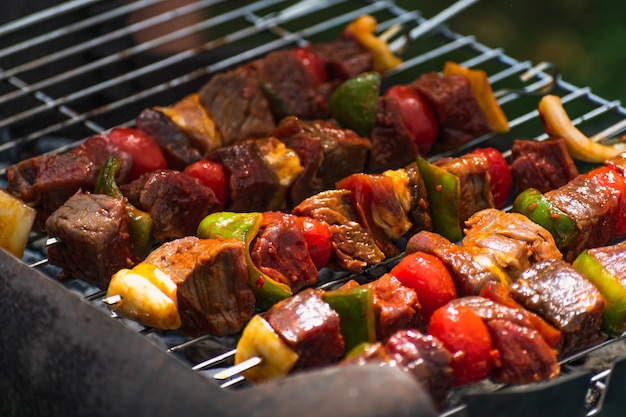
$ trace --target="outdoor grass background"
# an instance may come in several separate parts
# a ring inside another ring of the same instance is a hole
[[[626,0],[481,0],[448,22],[451,29],[464,35],[474,34],[478,41],[492,48],[503,48],[504,53],[518,60],[529,60],[533,62],[549,61],[557,64],[564,80],[578,86],[589,86],[595,94],[610,100],[620,100],[623,106],[626,102]],[[422,10],[425,17],[430,17],[455,1],[449,0],[406,0],[397,3]]]

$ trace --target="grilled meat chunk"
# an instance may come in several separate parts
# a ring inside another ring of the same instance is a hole
[[[264,159],[255,140],[250,139],[245,141],[218,149],[208,158],[223,165],[229,182],[230,201],[226,208],[231,211],[241,212],[264,211],[269,210],[275,194],[279,189],[279,181]]]
[[[441,259],[453,276],[461,295],[475,295],[479,294],[483,286],[489,281],[500,282],[500,275],[482,264],[476,261],[470,251],[462,246],[451,242],[444,237],[438,234],[429,231],[423,230],[411,237],[407,243],[405,251],[407,254],[420,251],[434,255]]]
[[[324,96],[318,93],[315,82],[302,63],[292,51],[284,50],[270,53],[263,58],[250,64],[253,68],[259,80],[259,84],[267,99],[270,104],[275,120],[279,120],[288,116],[294,116],[309,119],[325,118],[329,116],[328,108]]]
[[[195,145],[197,144],[167,116],[163,113],[154,109],[144,109],[137,117],[135,121],[136,128],[148,134],[159,146],[162,150],[167,162],[167,166],[172,169],[181,170],[191,163],[201,160],[204,156],[204,152]]]
[[[585,249],[606,245],[613,239],[614,235],[615,216],[617,212],[618,201],[611,189],[597,185],[590,177],[580,175],[565,185],[543,194],[551,203],[569,216],[575,221],[577,230],[576,238],[571,240],[566,247],[561,248],[564,260],[571,262]]]
[[[390,275],[386,274],[366,285],[372,288],[374,296],[374,304],[377,324],[376,335],[379,340],[384,340],[398,330],[410,328],[420,328],[424,324],[421,312],[421,306],[419,302],[417,293],[414,289],[406,287],[397,279]]]
[[[516,213],[510,213],[494,209],[484,209],[471,216],[466,223],[465,235],[461,245],[471,251],[478,263],[484,260],[490,263],[494,263],[504,270],[511,281],[515,281],[521,274],[533,264],[543,260],[552,259],[562,259],[562,255],[556,246],[554,239],[549,232],[523,215]]]
[[[271,135],[284,142],[287,147],[294,150],[298,154],[303,168],[303,172],[294,184],[290,192],[292,204],[297,204],[306,198],[318,192],[334,188],[337,181],[347,176],[364,170],[366,162],[371,146],[369,139],[361,137],[351,130],[341,128],[327,121],[321,120],[306,121],[293,117],[287,117],[281,121]]]
[[[412,235],[421,230],[433,230],[433,225],[430,212],[426,188],[417,163],[413,162],[405,167],[403,170],[407,177],[409,182],[409,187],[411,198],[409,212],[409,217],[412,227],[407,234]]]
[[[77,192],[49,216],[45,225],[49,236],[59,241],[48,248],[48,258],[50,263],[63,268],[62,277],[72,277],[80,279],[102,289],[106,289],[113,274],[123,268],[130,268],[139,261],[134,249],[129,233],[129,223],[125,201],[105,195]]]
[[[378,100],[376,120],[375,126],[371,133],[372,148],[370,157],[367,166],[368,172],[381,172],[385,170],[407,165],[415,161],[419,153],[419,149],[412,135],[407,128],[402,115],[399,101],[393,97],[380,97]]]
[[[371,149],[371,143],[369,139],[360,136],[352,130],[341,128],[330,122],[321,120],[317,120],[309,123],[307,127],[316,135],[320,137],[322,142],[323,156],[323,160],[319,170],[319,174],[322,180],[323,189],[330,189],[334,188],[337,181],[351,174],[363,171],[369,154]]]
[[[430,394],[435,404],[441,408],[454,383],[454,374],[451,366],[452,358],[451,354],[438,339],[430,335],[423,334],[413,329],[404,329],[396,332],[390,336],[384,344],[380,342],[375,344],[362,353],[344,361],[343,364],[355,364],[378,363],[385,366],[397,366],[401,369],[410,373]]]
[[[393,239],[399,239],[412,227],[402,202],[395,191],[401,187],[394,183],[394,179],[391,175],[373,174],[358,174],[351,175],[338,182],[336,188],[350,190],[350,201],[359,223],[365,227],[383,253],[388,257],[393,257],[399,253],[399,248],[393,243]]]
[[[583,275],[579,273],[569,264],[561,260],[554,259],[540,262],[532,266],[524,272],[520,278],[510,286],[511,296],[527,309],[536,313],[562,332],[565,341],[560,355],[571,354],[596,344],[604,338],[600,332],[602,312],[606,303],[597,289]]]
[[[79,146],[64,154],[39,155],[6,168],[7,184],[6,191],[27,203],[37,210],[37,215],[34,226],[34,230],[43,231],[45,227],[45,222],[49,215],[64,204],[66,200],[80,190],[87,192],[93,190],[102,167],[109,156],[114,154],[121,157],[125,160],[123,167],[116,180],[121,183],[126,180],[131,164],[128,156],[109,148],[108,143],[105,138],[97,134],[89,138]]]
[[[251,138],[266,137],[275,127],[274,117],[270,110],[270,105],[260,85],[255,70],[249,66],[241,66],[236,69],[223,73],[216,74],[199,90],[200,100],[210,117],[215,121],[224,146],[243,140]]]
[[[442,76],[435,72],[424,73],[416,80],[410,84],[411,88],[416,88],[426,99],[433,109],[440,127],[440,133],[432,148],[434,152],[449,150],[462,145],[479,136],[490,132],[491,128],[484,114],[477,103],[468,80],[464,76],[456,75]]]
[[[524,384],[541,380],[554,378],[559,375],[560,368],[557,358],[556,350],[546,342],[541,333],[521,310],[505,306],[483,297],[473,296],[456,299],[450,302],[457,306],[461,305],[469,307],[481,317],[487,326],[495,349],[499,352],[499,359],[494,365],[491,376],[497,381],[514,384]]]
[[[489,166],[487,158],[481,154],[466,154],[461,156],[452,158],[442,158],[435,161],[435,165],[456,176],[459,180],[460,185],[458,213],[461,226],[473,214],[483,209],[496,207],[493,196],[490,190],[489,179]]]
[[[171,276],[177,287],[178,308],[182,324],[181,330],[192,337],[197,337],[208,333],[215,336],[221,336],[237,333],[254,313],[255,298],[254,293],[250,287],[248,273],[243,244],[235,239],[218,240],[212,239],[201,239],[190,236],[164,243],[148,255],[144,262],[154,265]]]
[[[260,228],[251,250],[251,257],[255,265],[263,272],[277,281],[288,285],[294,293],[306,286],[314,284],[318,278],[318,272],[309,254],[303,232],[296,226],[295,216],[279,212],[264,212]]]
[[[305,289],[299,293],[276,304],[265,313],[264,318],[284,341],[288,345],[301,356],[293,369],[309,368],[337,362],[344,353],[345,344],[340,331],[340,320],[338,315],[322,298],[323,290]]]
[[[336,79],[343,80],[351,78],[372,68],[372,55],[370,51],[365,48],[353,38],[348,36],[342,36],[341,38],[328,42],[316,43],[311,45],[312,51],[320,57],[325,63],[327,72],[330,79]]]
[[[201,220],[219,207],[219,202],[212,190],[197,180],[179,171],[166,169],[146,173],[133,182],[120,186],[123,195],[136,207],[150,214],[153,220],[152,236],[156,242],[163,242],[169,239],[178,238],[185,236],[194,235]]]
[[[580,174],[577,168],[568,152],[563,139],[559,138],[552,138],[544,141],[518,139],[513,142],[510,167],[511,173],[515,180],[517,189],[520,192],[528,188],[534,188],[544,193],[562,186]]]
[[[324,222],[329,225],[333,255],[331,261],[343,269],[353,272],[360,272],[366,265],[378,263],[385,259],[385,256],[364,227],[360,225],[350,203],[350,190],[326,190],[306,199],[293,209],[293,214],[301,216],[308,216]]]

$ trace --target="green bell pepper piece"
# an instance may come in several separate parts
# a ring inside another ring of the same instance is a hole
[[[292,295],[292,290],[288,285],[278,282],[265,274],[256,267],[250,255],[250,246],[252,241],[258,233],[263,215],[257,212],[249,213],[217,212],[208,215],[201,221],[197,229],[197,237],[204,239],[236,239],[243,242],[246,261],[248,268],[250,284],[256,294],[257,300],[257,306],[264,310],[269,308],[279,301]]]
[[[381,75],[376,72],[366,72],[349,79],[340,84],[330,97],[329,104],[329,109],[332,116],[341,126],[352,130],[362,136],[369,136],[376,122],[376,118],[381,79]]]
[[[114,156],[109,156],[99,174],[94,191],[96,193],[108,195],[121,200],[126,200],[126,210],[129,220],[129,233],[136,252],[141,256],[146,255],[150,248],[151,241],[152,217],[147,213],[138,209],[127,201],[118,187],[115,180],[116,175],[122,167],[123,161],[120,157]]]
[[[456,242],[462,240],[462,231],[459,219],[460,181],[458,177],[431,163],[419,155],[417,161],[420,173],[425,183],[434,231],[442,235],[452,242]]]
[[[328,303],[333,310],[337,312],[340,318],[340,330],[344,340],[346,352],[350,352],[353,348],[362,343],[367,342],[373,343],[376,339],[376,328],[372,288],[360,287],[355,288],[334,290],[326,292],[322,297],[324,301]]]
[[[512,211],[522,214],[549,231],[552,235],[558,248],[561,250],[568,247],[572,240],[576,236],[577,229],[575,220],[552,204],[538,189],[530,188],[525,190],[517,196],[513,203]]]
[[[598,290],[606,301],[606,305],[602,313],[602,329],[608,334],[612,336],[620,336],[626,329],[626,287],[623,286],[618,278],[604,267],[587,249],[576,258],[572,264],[575,269],[586,277]]]

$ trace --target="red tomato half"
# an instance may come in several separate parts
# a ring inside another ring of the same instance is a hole
[[[508,201],[511,191],[513,181],[509,166],[503,155],[496,148],[476,148],[471,153],[484,155],[487,159],[489,164],[490,183],[490,187],[494,200],[496,208],[501,208],[505,206]]]
[[[593,179],[595,183],[602,187],[606,187],[614,191],[613,193],[617,199],[617,206],[615,222],[615,229],[614,233],[618,237],[626,236],[626,180],[622,174],[609,166],[604,166],[592,170],[585,174]]]
[[[418,295],[424,317],[429,320],[435,310],[457,297],[457,293],[454,280],[444,264],[440,259],[435,256],[422,252],[415,252],[405,256],[396,266],[391,269],[390,274],[399,280],[404,286],[415,289]]]
[[[312,260],[318,270],[327,265],[330,259],[331,253],[331,238],[329,230],[326,224],[315,219],[303,216],[298,216],[296,219],[296,223],[303,232],[310,254]]]
[[[430,106],[420,93],[416,90],[407,86],[401,85],[395,85],[385,92],[385,96],[395,97],[399,101],[402,117],[408,130],[412,134],[421,154],[427,154],[430,150],[439,133],[439,126],[432,110]]]
[[[223,210],[227,203],[229,198],[229,191],[225,171],[222,165],[216,162],[206,160],[202,160],[191,164],[184,169],[183,173],[197,179],[213,191],[219,203],[219,205],[215,211],[219,211]]]
[[[453,356],[452,366],[455,376],[455,385],[463,385],[479,381],[489,376],[492,368],[494,351],[491,338],[488,329],[481,318],[467,306],[455,306],[449,304],[438,309],[433,314],[428,329],[428,333],[440,340]]]
[[[167,162],[160,148],[152,138],[142,131],[131,128],[114,128],[106,135],[109,141],[115,146],[121,150],[131,155],[133,162],[129,174],[129,179],[134,180],[144,173],[167,167]]]
[[[309,48],[304,47],[302,48],[297,48],[293,50],[294,54],[298,58],[314,81],[318,84],[321,84],[327,81],[328,77],[325,62]]]

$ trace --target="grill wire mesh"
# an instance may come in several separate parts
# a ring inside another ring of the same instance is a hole
[[[171,104],[189,93],[197,91],[212,75],[259,57],[273,50],[335,39],[346,23],[363,14],[375,15],[381,31],[399,22],[409,29],[420,26],[427,20],[410,2],[333,0],[289,2],[277,0],[239,1],[202,0],[173,2],[161,0],[140,0],[132,2],[116,2],[109,0],[71,0],[13,19],[9,16],[0,20],[0,179],[4,186],[6,166],[42,153],[65,151],[92,134],[106,131],[112,127],[131,125],[136,115],[146,107]],[[541,68],[529,81],[521,81],[520,76],[534,67],[534,63],[517,61],[499,50],[478,43],[473,36],[463,36],[441,26],[408,45],[402,67],[385,76],[384,85],[411,81],[424,72],[441,69],[445,61],[455,61],[465,66],[484,69],[510,122],[511,132],[504,136],[486,135],[448,154],[460,154],[475,146],[494,146],[507,154],[513,138],[546,138],[537,111],[538,93],[555,81],[553,73]],[[574,123],[590,137],[609,128],[612,135],[622,133],[626,111],[617,101],[608,101],[593,94],[590,88],[574,86],[559,78],[550,93],[559,95]],[[210,378],[218,370],[231,363],[236,338],[203,338],[188,340],[175,332],[156,332],[118,318]],[[586,415],[599,415],[611,373],[609,360],[590,379]],[[33,236],[24,258],[25,262],[53,277],[59,271],[45,262],[45,236]],[[606,345],[567,359],[563,364],[563,375],[577,371],[589,355],[608,356],[614,343],[610,341]],[[103,293],[79,281],[67,281],[67,289],[78,292],[108,313],[101,301]],[[467,411],[462,400],[445,411],[442,415],[461,415]],[[362,279],[377,277],[388,269],[388,264],[369,270]],[[226,387],[246,387],[239,376],[220,384]],[[482,384],[470,389],[480,393],[499,388]],[[335,275],[321,279],[331,285]]]

